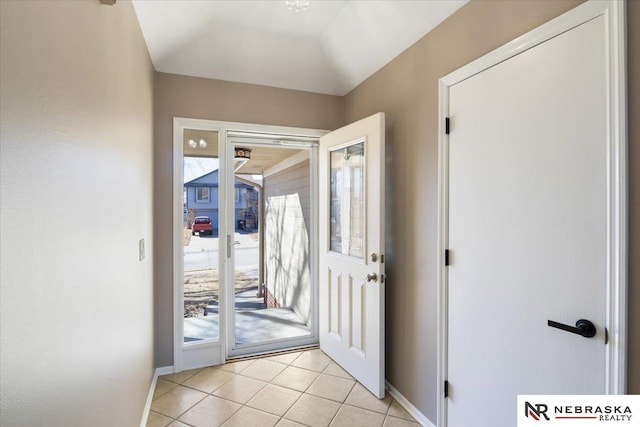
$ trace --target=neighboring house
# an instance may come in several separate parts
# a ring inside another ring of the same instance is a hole
[[[211,218],[214,230],[218,230],[219,169],[192,180],[184,184],[184,217],[187,227],[191,227],[194,218],[198,216],[206,216]],[[252,185],[237,179],[235,185],[235,206],[236,230],[250,230],[257,229],[257,221],[256,214],[259,201],[259,193]]]

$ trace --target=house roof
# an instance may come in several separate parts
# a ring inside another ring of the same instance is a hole
[[[219,170],[215,170],[208,173],[185,183],[184,182],[184,187],[195,187],[202,186],[217,187],[219,184]],[[236,180],[235,187],[238,188],[253,188],[253,186]]]
[[[219,170],[215,170],[185,183],[184,184],[185,187],[197,186],[203,184],[208,184],[217,186],[219,181]]]

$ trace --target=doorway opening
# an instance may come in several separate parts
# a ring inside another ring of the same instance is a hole
[[[177,178],[174,182],[174,241],[175,255],[174,300],[175,338],[174,371],[219,364],[229,358],[313,345],[318,343],[317,308],[317,249],[317,190],[317,140],[323,131],[175,118],[174,123],[174,173]]]
[[[231,135],[228,141],[228,151],[233,154],[233,182],[234,188],[229,197],[228,210],[234,232],[233,237],[228,236],[230,249],[228,255],[232,261],[232,275],[228,282],[229,307],[235,307],[229,318],[228,355],[232,357],[316,343],[314,312],[315,291],[313,247],[315,231],[314,179],[311,165],[315,156],[315,146],[307,142]]]

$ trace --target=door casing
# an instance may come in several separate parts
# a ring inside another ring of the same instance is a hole
[[[439,84],[439,122],[438,237],[437,310],[438,358],[437,363],[438,405],[437,426],[442,427],[447,426],[447,401],[444,395],[444,386],[448,371],[448,286],[445,262],[445,251],[448,247],[448,237],[449,139],[446,133],[447,119],[449,112],[449,87],[468,78],[598,16],[603,15],[607,21],[608,100],[608,126],[607,154],[608,158],[607,243],[606,324],[609,335],[609,343],[606,349],[605,384],[606,394],[624,394],[626,389],[627,303],[627,142],[626,119],[625,4],[615,0],[587,2],[440,79]]]

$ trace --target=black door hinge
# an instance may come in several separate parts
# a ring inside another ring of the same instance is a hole
[[[450,134],[450,118],[448,117],[446,118],[445,119],[445,134]]]
[[[444,381],[444,397],[447,398],[448,398],[449,394],[449,385],[448,381]]]
[[[444,258],[445,266],[449,266],[450,264],[450,254],[448,249],[446,250],[445,251],[445,256]]]

